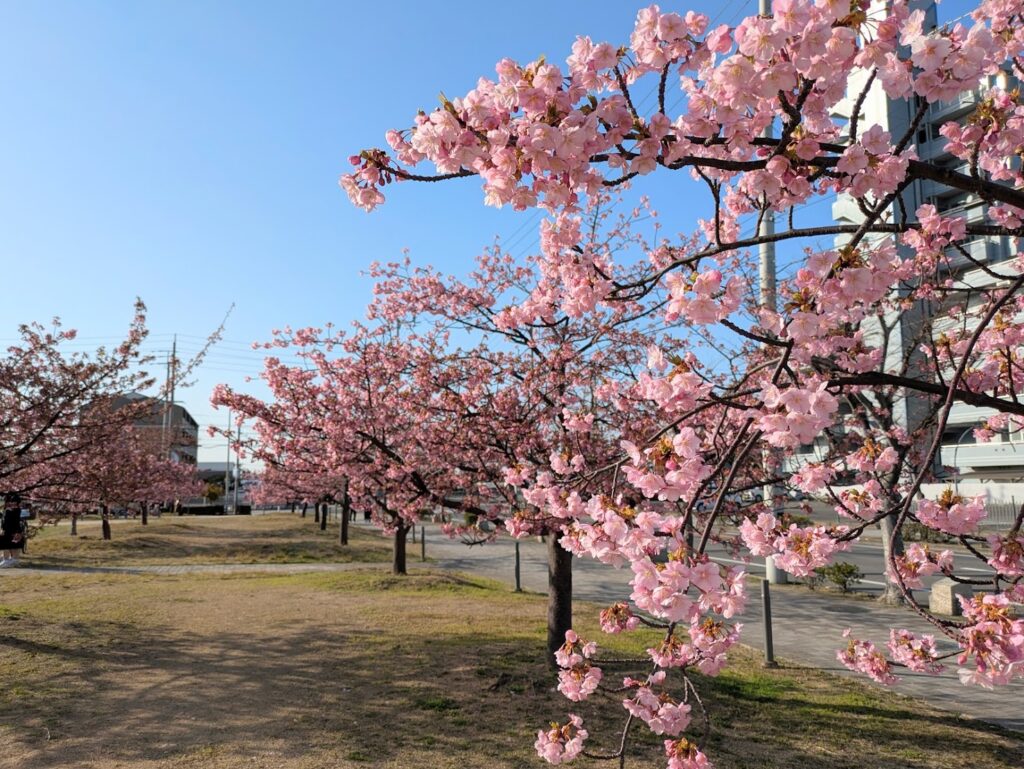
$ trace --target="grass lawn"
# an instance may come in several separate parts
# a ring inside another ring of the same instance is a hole
[[[391,541],[365,528],[350,526],[350,547],[338,546],[338,523],[332,519],[326,531],[320,532],[310,512],[305,519],[296,514],[282,513],[251,516],[152,516],[148,525],[142,526],[139,520],[117,520],[112,523],[112,540],[103,541],[98,520],[79,521],[79,536],[71,537],[68,523],[43,528],[29,541],[27,563],[55,566],[128,566],[180,564],[245,563],[382,562],[390,561]]]
[[[384,767],[391,769],[465,769],[545,766],[532,751],[533,734],[549,719],[562,719],[569,703],[553,690],[553,679],[543,666],[545,601],[484,580],[421,570],[406,578],[392,577],[382,565],[354,571],[288,575],[247,574],[129,575],[16,572],[0,580],[0,768],[289,769]],[[994,728],[957,719],[916,702],[808,669],[765,670],[741,650],[736,663],[706,687],[717,729],[709,749],[719,769],[746,767],[873,769],[904,767],[1019,769],[1024,763],[1023,743]],[[587,719],[597,749],[611,744],[596,726],[603,715],[619,725],[622,707],[615,701],[594,710],[588,702],[573,708]],[[658,739],[649,738],[632,767],[663,767]],[[615,654],[637,651],[650,637],[613,637]],[[579,618],[596,617],[594,607],[579,605]],[[586,621],[580,631],[597,638],[594,621]],[[610,766],[580,759],[575,767]]]

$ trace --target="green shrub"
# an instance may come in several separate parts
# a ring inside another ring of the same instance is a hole
[[[917,542],[940,543],[945,544],[952,543],[957,541],[957,537],[945,533],[913,521],[907,521],[902,528],[901,533],[905,541]]]
[[[824,579],[823,575],[816,571],[815,571],[803,578],[803,582],[809,589],[814,590],[822,586]]]
[[[781,519],[781,523],[784,528],[788,528],[791,524],[795,524],[799,527],[805,527],[813,525],[814,521],[808,516],[802,514],[790,512],[782,512]]]
[[[839,587],[842,592],[849,592],[851,586],[863,579],[864,575],[855,564],[844,562],[839,562],[815,570],[815,574],[820,578],[828,581]]]

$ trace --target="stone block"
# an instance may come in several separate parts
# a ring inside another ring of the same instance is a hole
[[[970,597],[975,593],[974,586],[958,583],[948,577],[936,581],[932,586],[930,591],[929,606],[930,611],[939,614],[957,616],[962,614],[960,603],[956,596]]]

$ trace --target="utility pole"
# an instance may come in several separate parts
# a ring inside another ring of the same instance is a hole
[[[171,459],[173,455],[174,431],[173,412],[175,400],[176,390],[177,361],[176,356],[176,333],[173,338],[171,357],[169,362],[170,376],[170,398],[168,406],[168,420],[170,436],[167,446],[167,458]]]
[[[759,303],[761,307],[774,312],[778,310],[775,242],[770,241],[758,243],[759,267]],[[774,506],[775,489],[772,480],[778,455],[767,447],[763,453],[763,470],[766,481],[762,487],[762,504],[775,515],[779,512]],[[775,234],[775,214],[770,208],[763,212],[757,236],[762,237],[769,237]],[[767,556],[766,561],[766,576],[769,583],[782,584],[788,582],[786,573],[776,568],[773,556]],[[771,17],[771,0],[759,0],[759,15],[763,17]],[[773,138],[773,129],[770,123],[761,134],[765,138]]]
[[[176,333],[173,339],[172,350],[167,360],[165,385],[164,390],[165,400],[163,408],[163,416],[161,428],[161,447],[167,459],[173,459],[173,412],[175,397],[176,369],[177,362],[176,357]]]
[[[759,304],[773,311],[777,310],[776,271],[775,246],[774,242],[766,242],[758,244],[759,264]],[[759,236],[770,236],[775,234],[775,212],[769,209],[764,212],[760,222]],[[759,0],[759,15],[763,17],[771,17],[771,0]],[[773,138],[773,130],[771,122],[762,133],[762,138]]]
[[[166,450],[169,446],[168,438],[170,419],[170,405],[167,400],[170,387],[171,375],[171,358],[168,356],[166,364],[166,371],[164,393],[164,398],[161,431],[161,450]]]
[[[173,339],[172,350],[167,360],[165,385],[163,392],[164,398],[160,442],[156,456],[163,456],[168,460],[173,460],[173,413],[175,393],[176,367],[176,333]],[[143,510],[143,523],[147,523],[147,512]]]
[[[237,516],[238,512],[238,498],[241,475],[240,468],[240,455],[239,450],[236,445],[235,458],[236,456],[236,467],[235,480],[233,492],[233,511]],[[237,439],[239,445],[241,438],[241,421],[237,426]],[[324,515],[326,515],[326,506],[325,511]]]
[[[229,486],[231,450],[230,444],[231,436],[231,412],[229,409],[228,414],[228,424],[226,433],[225,433],[227,441],[226,464],[224,476],[224,488],[223,492],[224,508],[224,512],[227,513],[227,498]]]

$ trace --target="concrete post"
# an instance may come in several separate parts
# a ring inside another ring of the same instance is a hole
[[[766,579],[761,580],[761,591],[763,610],[765,657],[764,666],[770,668],[779,667],[774,657],[771,608],[770,595],[770,582]]]
[[[521,581],[520,543],[517,539],[514,544],[515,552],[515,563],[514,567],[515,585],[515,592],[522,592]]]

